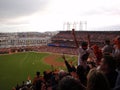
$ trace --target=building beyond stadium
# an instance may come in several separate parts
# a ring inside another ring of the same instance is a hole
[[[30,32],[28,33],[0,33],[0,48],[5,48],[16,47],[20,47],[33,46],[37,46],[48,45],[46,44],[51,42],[51,40],[52,34],[50,33],[44,33],[44,34],[36,32]]]

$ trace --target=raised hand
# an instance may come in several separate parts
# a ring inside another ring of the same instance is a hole
[[[73,28],[72,30],[72,34],[74,35],[75,34],[75,30]]]
[[[90,39],[90,35],[88,33],[87,37],[88,45],[91,46]]]
[[[74,41],[76,45],[76,48],[79,48],[79,46],[75,33],[75,29],[72,29],[72,32],[71,32],[73,36]]]
[[[62,57],[65,61],[66,60],[65,55],[63,53]]]

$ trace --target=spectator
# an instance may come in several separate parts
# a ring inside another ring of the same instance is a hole
[[[17,84],[18,85],[14,88],[17,90],[21,89],[19,88],[21,87]]]
[[[109,84],[107,79],[103,73],[94,69],[91,69],[87,76],[87,89],[85,90],[110,90]]]
[[[96,64],[93,62],[87,62],[88,65],[90,69],[96,68]]]
[[[89,53],[90,58],[94,58],[93,57],[95,58],[95,56],[93,52],[89,46],[90,46],[90,36],[88,34],[87,40],[88,38],[88,43],[84,41],[81,43],[81,47],[79,47],[79,45],[77,41],[74,29],[72,29],[72,32],[74,40],[76,44],[76,46],[78,49],[78,65],[80,65],[82,61],[81,58],[84,54]],[[88,44],[89,44],[89,45],[88,46]]]
[[[69,64],[64,55],[62,55],[62,57],[66,66],[69,73],[73,72],[74,71],[75,73],[76,69],[73,65],[71,65]]]
[[[119,73],[116,81],[115,88],[112,90],[120,90],[120,71]]]
[[[86,79],[88,73],[90,69],[90,68],[87,64],[87,62],[86,62],[89,54],[85,54],[81,57],[82,62],[80,63],[82,64],[77,67],[77,73],[82,84],[86,86],[87,81],[87,77]]]
[[[102,49],[103,55],[106,54],[112,54],[113,50],[114,50],[112,45],[110,44],[110,40],[105,40],[105,45]]]
[[[42,80],[40,76],[40,72],[36,72],[36,77],[34,77],[33,84],[33,86],[34,90],[41,90],[42,82]]]
[[[97,66],[100,64],[102,57],[102,52],[98,46],[97,45],[93,45],[92,48],[94,53],[96,57],[96,58],[95,62]]]
[[[118,74],[118,72],[116,72],[116,63],[113,57],[109,55],[105,55],[102,59],[101,61],[100,70],[103,71],[103,72],[106,76],[110,84],[110,87],[113,88],[114,88],[115,84]]]
[[[85,88],[78,79],[76,79],[70,76],[68,76],[64,77],[59,83],[58,86],[58,90],[85,90]]]
[[[114,49],[115,49],[113,53],[113,55],[117,63],[117,69],[120,70],[120,36],[116,37],[115,41],[115,45]]]

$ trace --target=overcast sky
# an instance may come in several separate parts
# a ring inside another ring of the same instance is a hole
[[[72,29],[74,27],[76,29],[85,29],[89,30],[94,28],[98,28],[112,26],[120,25],[120,0],[0,0],[0,32],[21,32],[32,31],[43,32],[47,31],[66,30],[67,28],[67,23],[71,24],[70,25],[70,29]]]

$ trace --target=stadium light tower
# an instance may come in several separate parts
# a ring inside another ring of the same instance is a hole
[[[87,30],[87,21],[84,22],[85,26],[85,30]]]
[[[81,31],[83,29],[83,25],[82,21],[80,21],[79,28]]]
[[[71,23],[67,22],[67,30],[70,30],[70,24]]]
[[[77,22],[74,22],[73,25],[73,27],[76,31],[76,28]]]
[[[63,26],[63,30],[67,29],[66,28],[66,23],[64,22]]]

